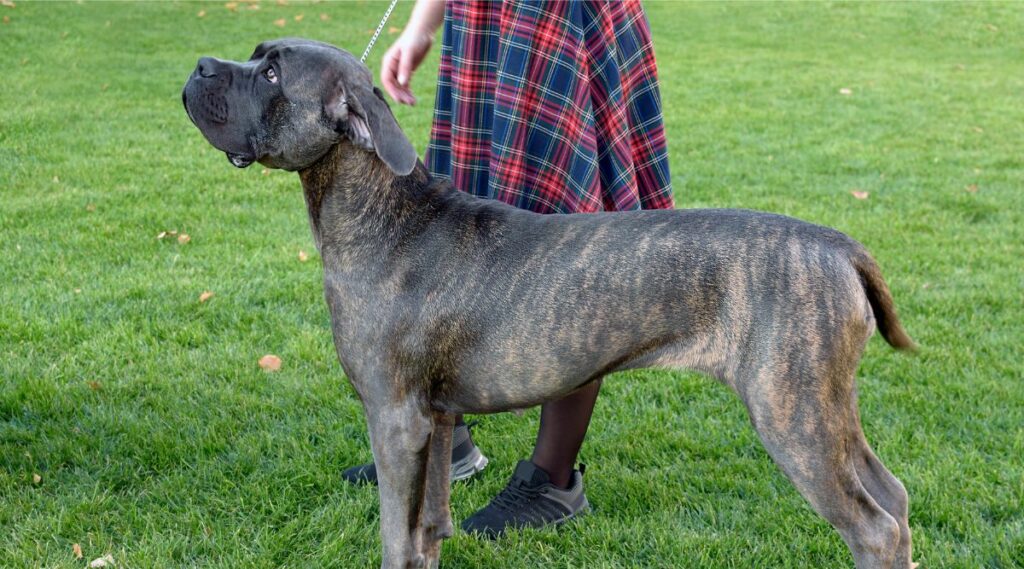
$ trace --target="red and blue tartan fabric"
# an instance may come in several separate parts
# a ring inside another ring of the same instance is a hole
[[[673,208],[673,201],[656,68],[648,23],[639,1],[447,1],[433,127],[425,161],[432,174],[449,178],[457,189],[541,213],[568,213]]]

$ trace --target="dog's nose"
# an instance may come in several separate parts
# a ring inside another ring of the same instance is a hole
[[[201,76],[206,78],[215,77],[217,74],[217,63],[216,59],[209,57],[203,57],[199,59],[196,69],[196,72]]]

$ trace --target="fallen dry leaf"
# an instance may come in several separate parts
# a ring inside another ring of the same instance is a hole
[[[96,205],[91,203],[86,205],[85,209],[89,212],[95,212],[96,210]]]
[[[282,18],[283,19],[278,19],[273,22],[274,25],[280,27],[284,27],[286,24],[286,20]]]
[[[305,262],[308,260],[308,256],[306,252],[302,250],[301,249],[298,253],[298,258],[301,262]]]
[[[296,22],[301,22],[304,18],[304,14],[299,14],[293,17]]]
[[[59,177],[55,175],[52,179],[53,183],[59,183],[60,181]]]
[[[5,15],[2,19],[3,23],[6,24],[10,23],[10,17]]]
[[[70,33],[66,31],[61,33],[60,38],[63,39],[67,38],[69,34]]]
[[[846,96],[852,95],[852,90],[849,88],[845,88],[845,87],[838,90],[839,94]]]
[[[280,358],[271,354],[261,357],[258,363],[260,368],[264,370],[264,371],[273,372],[280,370],[282,362]]]
[[[205,17],[206,13],[206,11],[205,10],[201,10],[197,13],[197,17],[201,18]]]
[[[870,192],[855,189],[850,191],[851,195],[857,199],[864,200],[868,198]]]
[[[261,174],[265,176],[270,174],[270,170],[267,168],[263,168]]]
[[[999,28],[996,26],[992,24],[986,24],[986,27],[989,31],[994,32],[998,32]]]
[[[182,233],[182,234],[178,236],[177,240],[179,244],[183,245],[189,243],[191,239],[189,235],[184,233]]]
[[[33,484],[38,485],[42,482],[42,477],[37,473],[33,473],[32,479],[33,483]]]
[[[80,544],[74,543],[72,547],[73,554],[76,559],[83,559],[83,553]]]
[[[330,17],[329,15],[325,13],[321,13],[319,17],[321,21],[327,21],[331,18]]]
[[[225,4],[225,8],[226,8],[232,12],[237,11],[238,6],[238,2],[229,2]]]
[[[261,8],[259,4],[257,4],[253,3],[246,7],[250,10],[260,10]]]
[[[166,231],[161,231],[157,236],[156,238],[157,240],[161,240],[165,238],[167,236],[168,232]]]
[[[89,569],[100,569],[114,566],[114,560],[110,553],[100,558],[95,559],[89,563]]]
[[[286,0],[276,0],[276,4],[279,6],[284,6],[288,4],[288,1]]]
[[[979,190],[977,184],[971,184],[967,186],[966,185],[965,190],[969,193],[977,193]]]
[[[199,296],[199,303],[203,303],[210,299],[210,298],[214,296],[214,293],[210,291],[203,291]]]
[[[983,133],[984,131],[984,129],[976,126],[971,128],[977,133]]]
[[[0,5],[11,8],[15,8],[15,3],[11,0],[0,0]]]
[[[82,289],[78,288],[73,289],[73,290],[75,294],[80,294]]]
[[[109,83],[106,83],[101,86],[101,91],[106,91],[109,87]]]
[[[87,384],[90,388],[91,389],[95,391],[98,391],[102,389],[102,385],[97,381],[93,380],[87,382]]]
[[[390,26],[388,29],[388,33],[391,35],[395,34],[400,32],[402,30],[399,28],[394,26]]]

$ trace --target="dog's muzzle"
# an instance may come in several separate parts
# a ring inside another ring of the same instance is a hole
[[[189,105],[188,93],[186,88],[182,95],[185,106],[190,117],[194,123],[197,119],[203,119],[214,124],[222,124],[226,123],[228,116],[228,106],[226,97],[219,94],[206,91],[193,96],[193,105]]]
[[[183,104],[193,122],[202,121],[207,121],[214,124],[224,124],[228,118],[228,101],[224,94],[231,82],[231,74],[218,69],[217,61],[212,58],[204,57],[199,60],[195,69],[190,76],[182,93]]]
[[[256,159],[252,152],[240,152],[224,148],[238,147],[241,140],[233,140],[224,134],[231,131],[227,126],[230,108],[228,98],[225,94],[231,85],[232,73],[213,58],[205,57],[200,59],[182,91],[182,101],[188,116],[214,146],[224,151],[230,163],[237,168],[244,168],[252,164]]]

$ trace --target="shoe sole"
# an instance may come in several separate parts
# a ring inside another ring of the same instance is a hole
[[[554,523],[553,525],[557,527],[572,520],[590,513],[591,511],[591,507],[587,499],[584,495],[583,498],[582,503],[577,510]]]
[[[569,522],[591,513],[592,507],[584,495],[582,502],[578,508],[573,512],[561,518],[551,521],[539,526],[530,525],[516,526],[507,526],[499,530],[468,530],[464,527],[462,528],[465,533],[494,541],[498,540],[506,536],[510,532],[528,529],[556,531]]]
[[[474,448],[472,452],[466,457],[456,463],[451,463],[450,480],[453,482],[467,479],[482,471],[490,461],[483,455],[478,448]]]
[[[548,527],[556,529],[569,522],[579,517],[581,517],[590,513],[591,509],[589,502],[584,495],[582,502],[576,510],[559,519],[540,526],[531,526],[535,529],[541,529]],[[517,529],[524,529],[522,528],[514,528]]]

